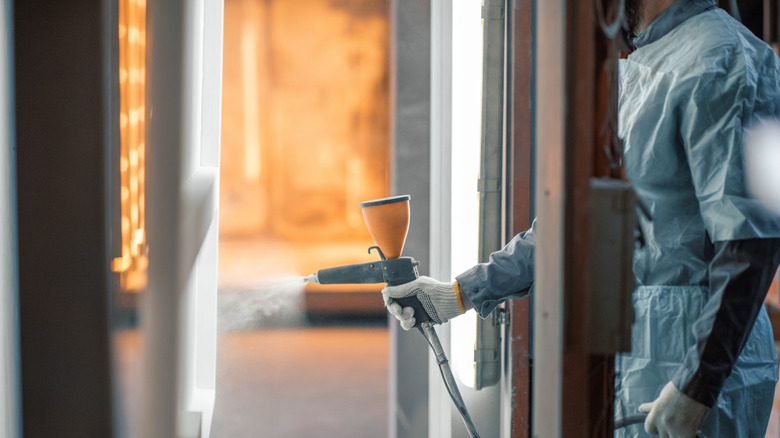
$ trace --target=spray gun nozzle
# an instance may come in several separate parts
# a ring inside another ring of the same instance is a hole
[[[318,275],[317,274],[313,274],[304,278],[304,282],[307,283],[319,283]]]

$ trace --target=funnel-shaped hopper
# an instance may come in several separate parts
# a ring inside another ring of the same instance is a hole
[[[368,201],[360,203],[366,225],[370,234],[381,250],[388,259],[395,259],[401,256],[408,230],[410,217],[409,195],[398,196]]]

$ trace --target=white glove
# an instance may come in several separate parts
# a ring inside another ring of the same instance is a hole
[[[399,320],[403,329],[408,330],[415,326],[416,320],[412,307],[402,307],[395,299],[415,296],[422,304],[433,323],[438,324],[446,322],[452,318],[466,312],[456,282],[450,283],[440,282],[429,277],[424,276],[402,285],[385,287],[382,291],[385,304],[389,312]]]
[[[645,431],[652,435],[659,435],[664,438],[695,438],[699,428],[710,408],[700,403],[679,391],[671,381],[664,386],[657,400],[639,406],[638,411],[650,413],[645,421]]]

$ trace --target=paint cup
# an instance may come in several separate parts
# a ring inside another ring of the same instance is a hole
[[[360,204],[368,231],[386,258],[391,259],[400,258],[403,249],[408,231],[410,216],[410,195],[405,195],[397,196],[362,202]]]

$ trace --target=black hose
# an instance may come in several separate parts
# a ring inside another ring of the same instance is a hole
[[[460,414],[471,438],[480,438],[473,421],[470,416],[448,363],[448,360],[445,354],[438,337],[431,323],[423,323],[417,327],[422,336],[426,339],[437,360],[442,377],[446,388],[453,402]]]
[[[648,415],[648,414],[644,413],[639,414],[634,414],[619,418],[615,420],[615,424],[614,429],[616,430],[636,424],[644,423]]]

